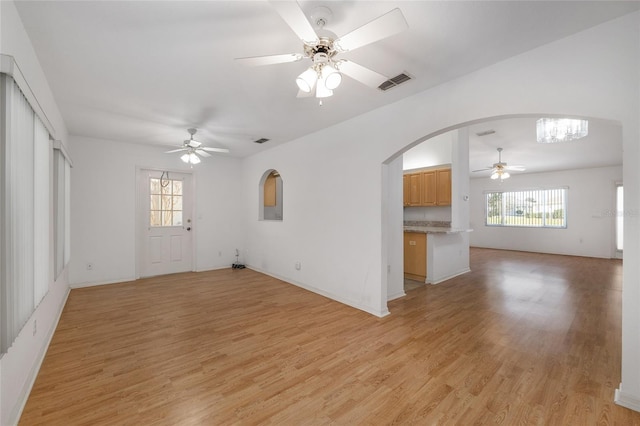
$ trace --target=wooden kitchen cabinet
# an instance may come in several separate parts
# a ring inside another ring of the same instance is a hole
[[[408,206],[410,202],[410,177],[408,174],[404,174],[406,175],[403,175],[403,204],[404,206]]]
[[[436,175],[436,205],[440,206],[451,205],[452,194],[451,175],[451,169],[450,168],[446,169],[439,169],[435,171]]]
[[[409,197],[408,202],[409,200],[408,206],[420,206],[421,204],[422,177],[422,173],[413,173],[408,175],[409,177]]]
[[[437,205],[437,178],[436,171],[427,171],[422,173],[422,197],[421,206],[433,206]]]
[[[405,278],[426,282],[427,264],[426,256],[427,250],[427,237],[426,233],[404,232],[404,274]]]
[[[403,206],[446,206],[451,205],[451,168],[441,168],[412,173],[403,174]]]

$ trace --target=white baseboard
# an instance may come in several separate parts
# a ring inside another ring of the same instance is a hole
[[[430,280],[426,282],[429,284],[434,284],[432,285],[438,284],[463,274],[467,273],[471,271],[470,268],[465,268],[465,269],[450,275],[443,277],[438,278],[434,280]]]
[[[69,287],[58,309],[57,317],[47,332],[47,336],[45,344],[41,347],[35,362],[32,367],[27,378],[26,385],[22,390],[21,394],[18,399],[19,403],[15,407],[13,412],[9,416],[9,424],[13,425],[17,425],[27,402],[29,396],[41,367],[50,344],[60,319],[70,293],[70,287]]]
[[[195,269],[194,272],[203,272],[219,270],[226,269],[230,269],[231,267],[231,265],[227,265],[223,266],[219,266],[210,268],[199,269]]]
[[[401,292],[390,295],[388,295],[387,300],[387,301],[391,301],[402,297],[406,296],[406,292],[402,291]]]
[[[628,408],[632,410],[640,412],[640,397],[633,395],[628,394],[623,391],[619,388],[615,390],[614,402],[618,405]]]
[[[123,278],[115,280],[104,281],[94,282],[89,282],[70,284],[70,288],[73,289],[89,287],[121,283],[135,281],[136,278],[131,277],[129,278]]]
[[[255,271],[273,277],[277,279],[304,289],[352,307],[363,311],[378,317],[383,317],[389,315],[390,312],[386,306],[383,310],[377,310],[369,306],[363,305],[359,303],[323,290],[294,281],[288,278],[282,277],[262,270],[251,265],[246,265],[246,267]]]

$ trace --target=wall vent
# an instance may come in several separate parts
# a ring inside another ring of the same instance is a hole
[[[397,86],[403,83],[412,79],[410,75],[406,73],[402,73],[398,75],[387,80],[378,86],[379,90],[385,91]]]
[[[496,131],[492,129],[488,129],[490,130],[480,131],[482,132],[477,132],[476,135],[480,137],[485,136],[496,133]]]
[[[259,139],[254,141],[255,143],[262,144],[270,140],[270,139],[265,138],[261,138]]]

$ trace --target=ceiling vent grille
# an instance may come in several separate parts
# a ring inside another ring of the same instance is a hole
[[[261,138],[259,139],[254,141],[255,143],[262,144],[270,140],[270,139],[265,138]]]
[[[491,129],[483,131],[480,132],[477,132],[476,135],[480,137],[485,136],[496,133],[495,130]]]
[[[397,86],[408,81],[412,79],[410,75],[406,73],[402,73],[398,75],[387,80],[377,87],[381,90],[385,91]]]

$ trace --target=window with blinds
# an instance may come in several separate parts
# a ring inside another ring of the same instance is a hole
[[[504,192],[498,191],[485,192],[485,225],[490,226],[522,227],[567,228],[567,188],[556,188],[554,189],[542,189]]]
[[[0,225],[0,353],[7,351],[47,292],[50,280],[50,249],[49,245],[50,225],[50,161],[51,145],[48,132],[13,79],[5,74],[0,74],[0,121],[5,129],[0,134],[0,215],[3,219]]]

